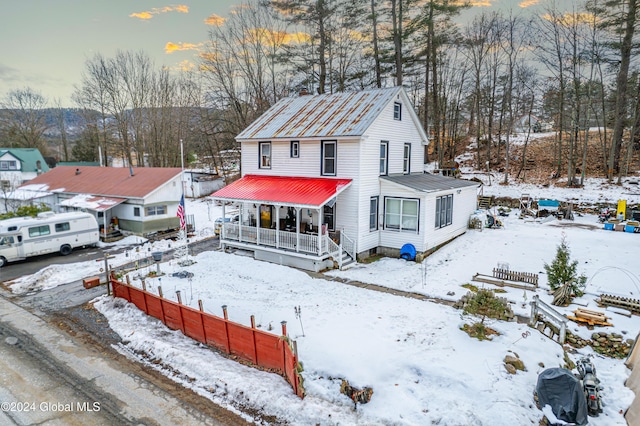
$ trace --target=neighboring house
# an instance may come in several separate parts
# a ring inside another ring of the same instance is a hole
[[[21,193],[32,192],[57,212],[78,210],[92,212],[96,217],[103,233],[116,225],[121,230],[140,235],[177,228],[180,224],[176,214],[182,191],[181,168],[124,168],[81,166],[59,166],[39,176],[19,188]]]
[[[223,222],[220,247],[234,247],[253,251],[256,258],[317,271],[337,264],[341,267],[356,258],[378,253],[398,256],[404,244],[412,244],[418,253],[428,252],[467,230],[469,217],[476,209],[478,183],[423,173],[423,150],[429,141],[403,88],[395,87],[351,93],[326,94],[282,99],[236,137],[242,148],[241,162],[243,177],[214,193],[212,198],[223,205],[223,214],[232,209],[239,211],[239,221]]]
[[[9,192],[26,182],[45,172],[50,170],[44,158],[38,149],[34,148],[0,148],[0,187],[3,193]]]
[[[209,172],[204,170],[197,170],[193,169],[184,171],[185,193],[185,197],[198,198],[209,195],[214,191],[224,186],[224,180],[216,173]]]

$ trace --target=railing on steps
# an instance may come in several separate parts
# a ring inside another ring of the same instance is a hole
[[[529,324],[530,326],[534,327],[538,321],[538,317],[541,313],[557,327],[559,332],[558,337],[558,341],[561,345],[565,343],[566,337],[567,319],[549,305],[541,300],[535,295],[531,304],[531,316]]]
[[[352,259],[356,260],[356,242],[347,235],[343,229],[340,233],[340,245],[344,251],[346,251]]]

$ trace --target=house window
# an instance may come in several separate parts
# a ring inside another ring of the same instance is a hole
[[[321,152],[322,161],[321,166],[321,175],[330,176],[336,176],[337,147],[336,141],[322,141]]]
[[[134,207],[133,210],[133,215],[139,217],[140,215],[140,207]]]
[[[299,141],[291,141],[290,144],[290,157],[293,158],[299,158]]]
[[[452,195],[448,195],[436,198],[435,226],[437,228],[441,228],[452,224],[453,195]]]
[[[34,237],[48,235],[50,234],[50,227],[47,225],[41,225],[43,226],[38,226],[29,228],[29,235],[30,237]]]
[[[11,189],[11,184],[9,180],[0,180],[0,186],[3,191],[7,191]]]
[[[0,161],[0,170],[17,170],[17,162],[15,161]]]
[[[409,174],[410,172],[411,149],[411,144],[407,143],[404,144],[403,159],[403,173],[405,174]]]
[[[412,199],[390,198],[385,198],[385,219],[384,228],[389,230],[404,231],[409,231],[418,232],[418,227],[419,207],[418,200]]]
[[[271,142],[259,142],[259,153],[260,157],[259,162],[259,168],[266,169],[271,169]]]
[[[379,169],[380,175],[387,175],[388,171],[388,153],[389,145],[388,141],[381,141],[380,148],[380,154],[379,165],[380,163]]]
[[[375,197],[371,197],[370,202],[370,231],[374,231],[378,229],[378,212],[379,198],[380,197],[376,196]]]
[[[69,222],[65,222],[63,223],[59,223],[55,224],[55,231],[58,232],[70,231],[70,226]]]
[[[402,104],[399,102],[394,102],[394,120],[399,120],[399,122],[402,118]]]
[[[161,215],[165,215],[167,210],[166,205],[157,205],[159,206],[154,206],[146,207],[146,216]]]

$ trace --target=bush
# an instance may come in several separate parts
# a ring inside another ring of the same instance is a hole
[[[26,216],[37,217],[38,213],[47,211],[52,210],[43,203],[38,204],[40,205],[34,205],[22,206],[18,207],[15,211],[2,214],[0,214],[0,219],[6,219],[16,217],[28,217]]]
[[[587,280],[586,276],[577,274],[577,267],[578,261],[570,261],[570,252],[567,244],[565,235],[563,234],[560,245],[558,246],[555,258],[551,264],[544,264],[544,268],[547,274],[549,286],[554,292],[564,285],[569,285],[572,294],[578,297],[584,295],[584,288]]]
[[[496,297],[493,291],[488,289],[479,289],[478,292],[468,299],[466,304],[463,309],[464,314],[469,314],[477,316],[481,318],[480,324],[483,324],[486,317],[495,318],[500,318],[508,308],[506,300]]]

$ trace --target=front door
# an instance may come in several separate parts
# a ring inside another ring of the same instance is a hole
[[[273,206],[271,205],[261,205],[260,208],[260,227],[262,228],[266,228],[270,229],[272,226],[272,216]]]
[[[328,230],[331,231],[335,231],[335,208],[336,204],[335,203],[331,206],[327,205],[323,206],[323,224],[327,225]]]

